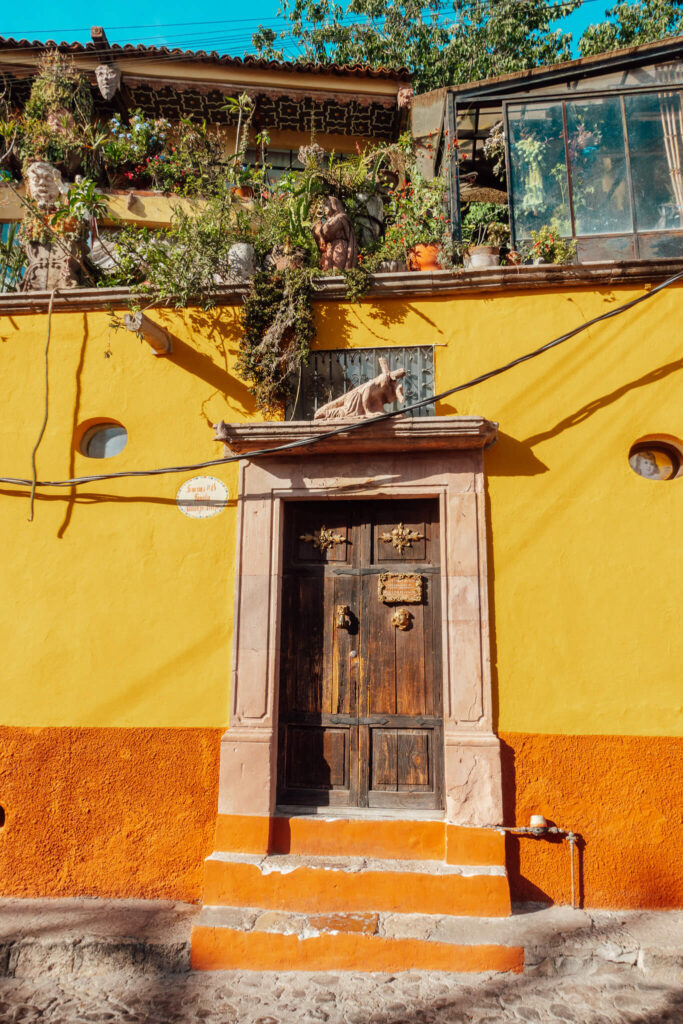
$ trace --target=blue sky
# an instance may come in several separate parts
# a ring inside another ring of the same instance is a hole
[[[4,19],[6,26],[0,26],[0,35],[41,40],[49,39],[88,42],[91,24],[104,25],[110,42],[176,46],[186,49],[213,49],[240,57],[250,46],[251,35],[260,23],[276,29],[285,25],[283,19],[277,19],[278,0],[255,0],[249,5],[228,0],[226,4],[218,5],[207,0],[196,0],[190,5],[184,0],[166,0],[162,7],[140,4],[138,0],[122,0],[97,6],[85,0],[73,0],[67,5],[55,5],[53,0],[36,0],[23,10],[18,6]],[[602,0],[583,0],[582,7],[567,19],[563,27],[573,32],[575,42],[588,24],[604,19],[605,8],[613,5]],[[235,7],[234,18],[229,15],[231,6]],[[295,56],[294,49],[288,55]]]

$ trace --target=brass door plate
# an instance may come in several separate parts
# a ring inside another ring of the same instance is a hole
[[[380,601],[387,604],[418,604],[423,603],[424,595],[424,581],[422,576],[418,574],[396,573],[381,573],[378,579],[378,596]]]

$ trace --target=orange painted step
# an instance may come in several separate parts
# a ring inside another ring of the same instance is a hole
[[[272,853],[311,856],[368,857],[415,860],[444,860],[455,865],[505,865],[504,835],[494,830],[453,826],[439,820],[353,819],[335,818],[331,811],[329,816],[292,816],[266,817],[239,815],[218,815],[216,829],[216,850],[237,853]]]
[[[393,939],[353,932],[323,932],[309,937],[265,931],[244,931],[232,928],[195,926],[192,933],[191,963],[194,970],[293,970],[316,971],[336,970],[393,972],[415,969],[456,972],[510,971],[518,973],[524,969],[524,950],[519,947],[488,945],[457,945],[413,939]]]
[[[508,916],[511,908],[508,882],[504,868],[498,866],[461,868],[434,861],[402,861],[363,859],[302,858],[279,855],[264,856],[215,853],[205,861],[203,900],[204,906],[265,907],[275,910],[291,910],[309,913],[385,911],[389,912],[493,917]]]

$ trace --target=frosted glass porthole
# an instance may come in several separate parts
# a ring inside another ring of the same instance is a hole
[[[113,457],[121,452],[127,443],[128,437],[127,431],[122,425],[110,422],[97,424],[89,428],[84,434],[80,443],[80,450],[82,454],[90,458],[100,459]]]
[[[676,447],[663,441],[653,440],[649,441],[643,441],[633,445],[629,454],[629,465],[634,472],[647,479],[658,481],[670,480],[677,476],[681,467],[681,456]]]

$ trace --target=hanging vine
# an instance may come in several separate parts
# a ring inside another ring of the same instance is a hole
[[[258,271],[251,282],[250,289],[241,311],[242,333],[236,370],[247,383],[255,397],[259,409],[267,415],[277,413],[296,392],[301,367],[309,358],[311,342],[315,335],[314,314],[311,299],[313,289],[311,269],[288,268],[280,271]]]

